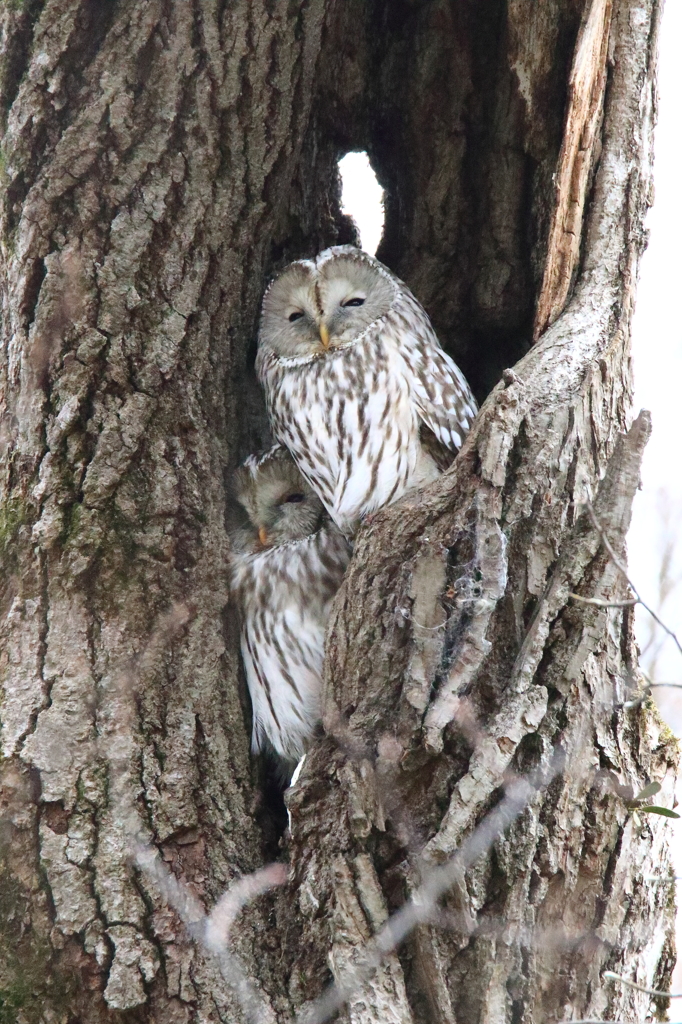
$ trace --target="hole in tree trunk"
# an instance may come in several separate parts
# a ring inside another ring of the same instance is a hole
[[[342,184],[342,211],[353,220],[358,230],[360,247],[371,256],[375,254],[382,239],[384,223],[384,194],[366,152],[349,152],[338,163]]]

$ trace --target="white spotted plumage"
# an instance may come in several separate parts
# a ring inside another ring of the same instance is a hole
[[[450,451],[457,451],[476,413],[476,403],[461,372],[439,344],[426,314],[407,287],[379,262],[350,246],[328,249],[314,260],[292,264],[272,284],[264,299],[257,364],[276,438],[288,447],[301,470],[321,498],[335,522],[345,533],[352,533],[361,517],[395,500],[411,488],[435,478],[439,470],[419,439],[422,422]],[[284,320],[296,318],[289,328]]]
[[[320,502],[300,476],[288,453],[278,446],[259,458],[251,457],[237,474],[237,497],[247,513],[248,525],[233,531],[232,588],[240,614],[242,655],[253,711],[252,749],[258,751],[268,744],[285,760],[298,760],[305,751],[320,716],[320,690],[324,651],[324,634],[331,603],[341,581],[350,556],[348,543],[326,514]],[[299,488],[304,499],[293,509],[283,509],[291,487]],[[258,537],[270,532],[272,541],[265,546]]]

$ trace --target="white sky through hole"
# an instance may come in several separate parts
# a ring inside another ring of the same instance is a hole
[[[342,211],[354,219],[359,231],[361,248],[370,255],[375,255],[382,236],[384,221],[383,191],[377,180],[366,152],[349,152],[339,162],[339,169],[342,181]]]

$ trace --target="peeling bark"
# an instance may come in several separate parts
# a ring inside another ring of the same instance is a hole
[[[142,819],[146,839],[208,909],[233,879],[274,856],[273,825],[248,748],[249,715],[228,604],[224,475],[268,434],[253,371],[254,329],[263,284],[273,267],[354,235],[338,208],[337,158],[349,147],[366,147],[387,190],[387,227],[380,255],[411,285],[486,404],[459,458],[439,482],[364,525],[329,630],[325,726],[289,799],[291,891],[259,899],[241,918],[234,943],[273,1021],[285,1022],[363,957],[363,944],[418,885],[426,865],[446,859],[498,798],[508,772],[544,765],[560,745],[570,766],[446,898],[453,927],[420,926],[343,1012],[352,1022],[552,1022],[590,1015],[644,1017],[648,997],[604,984],[603,967],[664,988],[672,967],[672,894],[664,822],[634,819],[628,796],[656,778],[670,803],[676,752],[651,706],[623,707],[638,679],[631,610],[579,605],[568,595],[623,597],[626,588],[580,505],[589,496],[613,546],[622,552],[647,424],[630,420],[629,325],[649,187],[657,2],[553,0],[530,8],[523,0],[236,2],[16,0],[0,8],[2,152],[1,498],[0,1019],[65,1024],[144,1021],[152,1024],[245,1019],[233,993],[129,858],[126,806]],[[547,329],[532,348],[534,322]]]
[[[586,11],[586,16],[579,35],[569,82],[569,102],[555,185],[556,194],[543,281],[535,317],[534,338],[538,338],[564,308],[578,263],[587,186],[594,159],[593,150],[601,117],[607,73],[607,51],[612,11],[612,0],[594,0]]]

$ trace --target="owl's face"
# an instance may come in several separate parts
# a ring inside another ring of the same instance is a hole
[[[321,255],[316,260],[292,263],[273,283],[264,296],[259,339],[260,344],[267,344],[279,357],[309,357],[331,351],[354,340],[388,312],[396,295],[396,285],[383,267],[360,251],[351,247],[341,247]]]
[[[259,460],[252,457],[234,473],[234,493],[242,514],[238,518],[239,525],[230,532],[234,551],[243,554],[252,554],[309,536],[317,531],[325,519],[326,513],[320,500],[301,475],[287,450],[277,446]]]

